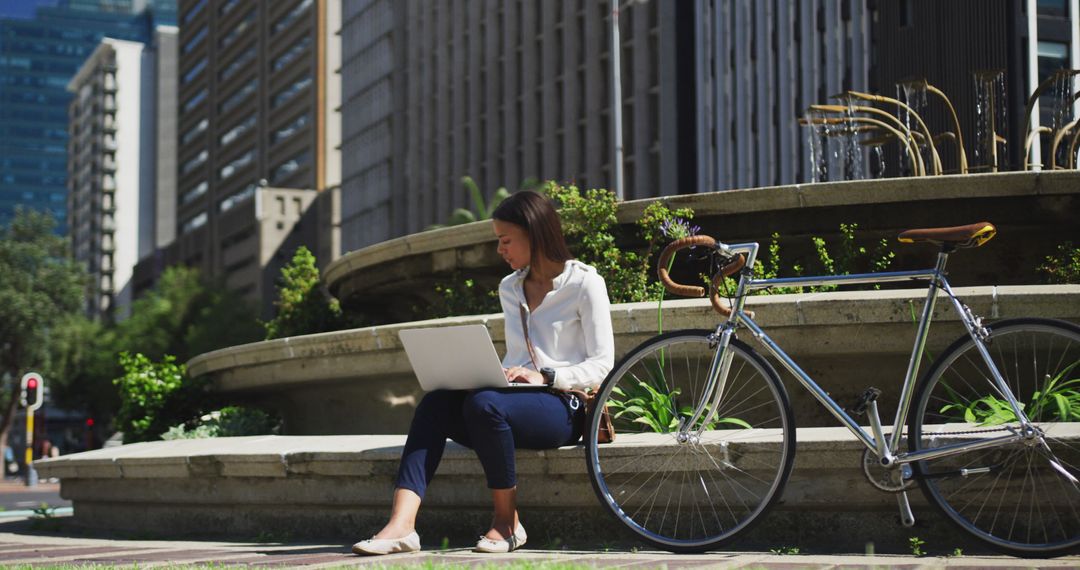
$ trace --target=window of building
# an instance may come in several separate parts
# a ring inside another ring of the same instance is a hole
[[[181,175],[185,175],[205,163],[208,158],[208,151],[204,148],[199,154],[185,162],[181,165],[180,170]]]
[[[256,15],[255,9],[253,9],[239,22],[220,40],[219,45],[222,48],[227,47],[233,43],[249,28],[253,25]]]
[[[298,93],[308,87],[312,82],[312,78],[308,76],[297,80],[274,95],[271,104],[271,108],[276,108],[283,104],[292,98]]]
[[[280,142],[289,138],[308,124],[309,120],[309,114],[305,113],[300,115],[286,125],[274,131],[271,137],[271,145],[275,145]]]
[[[304,36],[287,49],[284,53],[275,59],[272,64],[272,71],[277,71],[283,68],[296,59],[311,45],[311,36]]]
[[[252,148],[231,161],[220,169],[219,174],[220,179],[224,180],[236,173],[237,171],[251,163],[254,159],[255,153],[254,149]]]
[[[208,129],[208,119],[203,118],[193,127],[186,132],[181,137],[181,145],[186,145]]]
[[[182,76],[181,83],[184,84],[191,82],[195,79],[204,71],[208,64],[208,57],[204,57],[195,64]]]
[[[181,53],[186,54],[193,50],[205,39],[208,34],[208,26],[203,26],[186,42],[182,48]]]
[[[208,183],[204,180],[191,189],[183,193],[180,198],[180,203],[181,205],[189,203],[206,193],[208,189]]]
[[[1068,16],[1068,0],[1037,0],[1037,11],[1039,15],[1062,16],[1060,17]]]
[[[246,84],[242,86],[224,101],[222,103],[219,109],[221,113],[225,113],[238,105],[242,102],[249,96],[257,90],[258,86],[258,78],[253,78]]]
[[[219,208],[220,212],[225,212],[231,209],[235,206],[253,197],[257,188],[256,184],[252,183],[246,186],[242,189],[232,194],[219,202]]]
[[[230,144],[243,134],[255,126],[256,122],[256,116],[254,113],[222,135],[219,139],[219,141],[222,147],[226,146]]]
[[[252,45],[224,68],[219,75],[220,80],[224,81],[235,75],[238,72],[245,68],[250,62],[256,58],[257,53],[254,45]]]
[[[197,15],[204,9],[208,2],[208,0],[198,0],[192,8],[187,11],[184,15],[182,19],[182,24],[187,24]]]
[[[219,9],[219,14],[222,15],[228,14],[230,12],[238,5],[240,0],[225,0]]]
[[[208,220],[208,214],[204,211],[185,221],[182,225],[181,233],[184,234],[188,233],[205,225]]]
[[[279,165],[274,169],[272,177],[274,182],[279,182],[287,178],[302,167],[306,165],[310,162],[311,156],[309,151],[304,151]]]
[[[1038,55],[1039,81],[1042,81],[1049,77],[1057,70],[1067,68],[1069,53],[1069,46],[1065,43],[1049,41],[1039,41],[1037,45]]]
[[[183,105],[183,112],[185,113],[189,112],[203,102],[208,96],[208,88],[204,88],[198,92],[198,93],[187,100]]]
[[[276,34],[286,29],[309,8],[313,5],[313,0],[301,0],[297,5],[284,16],[277,20],[273,25],[272,34]]]

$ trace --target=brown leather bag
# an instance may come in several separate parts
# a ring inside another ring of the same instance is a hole
[[[585,413],[575,415],[575,419],[578,423],[578,429],[583,438],[587,435],[588,421],[596,411],[598,400],[595,392],[575,389],[571,390],[559,390],[552,388],[552,392],[561,396],[568,396],[585,405]],[[615,432],[607,405],[605,405],[600,412],[600,422],[597,437],[597,444],[610,443],[614,441]],[[519,306],[522,326],[526,344],[534,369],[539,370],[536,362],[534,349],[529,336],[527,320],[527,310],[524,304]],[[571,399],[571,408],[576,409],[573,404]]]

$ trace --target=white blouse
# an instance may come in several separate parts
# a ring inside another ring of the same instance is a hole
[[[567,260],[562,273],[553,280],[553,288],[533,311],[529,311],[523,284],[528,271],[527,267],[509,275],[502,280],[499,291],[504,317],[507,352],[502,365],[507,368],[516,366],[534,368],[526,344],[521,319],[521,305],[525,307],[529,336],[535,352],[537,368],[550,367],[556,371],[554,387],[562,390],[595,388],[600,384],[614,366],[614,341],[610,313],[610,304],[604,279],[590,266],[576,260]]]

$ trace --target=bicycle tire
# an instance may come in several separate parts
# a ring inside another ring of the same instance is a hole
[[[913,464],[913,472],[929,501],[960,528],[996,549],[1013,555],[1049,557],[1076,551],[1080,545],[1080,486],[1068,478],[1080,479],[1080,393],[1061,394],[1063,381],[1076,379],[1075,388],[1080,385],[1080,326],[1052,319],[1028,318],[1003,321],[989,325],[988,351],[1007,384],[1041,435],[1032,439]],[[1020,425],[990,380],[989,370],[969,335],[956,340],[933,364],[922,381],[909,418],[909,449],[916,452],[942,445],[1005,435]],[[1079,407],[1060,408],[1055,392]]]
[[[687,417],[701,393],[714,349],[709,348],[709,330],[684,330],[661,334],[639,345],[621,360],[599,388],[597,411],[607,404],[616,431],[613,444],[597,444],[600,413],[595,412],[588,420],[585,441],[588,467],[593,489],[604,508],[638,538],[658,548],[679,553],[704,552],[732,540],[760,519],[781,495],[791,471],[795,449],[795,424],[787,394],[774,368],[747,345],[733,338],[730,345],[733,356],[728,381],[716,416],[697,442],[677,443],[671,418]],[[645,383],[669,397],[650,410],[635,410],[633,404],[648,393]]]

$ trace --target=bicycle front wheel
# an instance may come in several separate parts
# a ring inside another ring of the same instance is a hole
[[[614,443],[597,445],[596,437],[600,414],[591,416],[585,439],[589,471],[596,494],[605,508],[638,537],[657,547],[675,552],[699,552],[714,548],[746,530],[767,511],[781,493],[791,469],[795,445],[794,422],[786,393],[774,368],[745,344],[733,338],[729,348],[733,361],[714,416],[701,430],[699,438],[681,437],[696,434],[698,430],[679,430],[705,395],[708,373],[716,348],[707,331],[676,331],[655,337],[636,348],[621,361],[600,387],[598,410],[607,405],[617,435]]]
[[[1080,327],[1063,321],[1029,318],[992,323],[986,346],[994,364],[1035,429],[1035,436],[1008,444],[915,463],[913,469],[928,499],[961,528],[998,549],[1017,555],[1054,556],[1075,550],[1080,544]],[[909,421],[909,446],[912,452],[1018,433],[1021,426],[971,337],[963,337],[947,349],[926,374]]]

